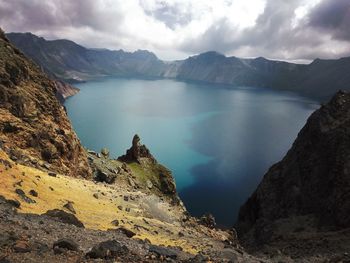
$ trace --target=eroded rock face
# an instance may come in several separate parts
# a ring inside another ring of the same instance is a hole
[[[350,228],[350,94],[339,91],[327,105],[323,106],[312,114],[298,136],[292,147],[282,161],[272,166],[266,174],[257,189],[240,210],[237,226],[240,237],[248,237],[259,243],[267,242],[281,227],[283,222],[284,232],[293,231],[292,227],[298,227],[299,231],[310,229],[317,232]]]
[[[44,167],[47,171],[47,166],[53,171],[77,177],[90,177],[91,173],[88,164],[86,155],[76,135],[71,126],[70,122],[64,109],[55,96],[57,85],[43,74],[39,68],[30,61],[4,37],[4,34],[0,32],[0,140],[2,142],[2,148],[13,156],[18,162],[37,167]],[[37,161],[39,160],[45,162],[45,167]]]
[[[56,94],[56,96],[61,103],[62,103],[68,98],[77,94],[80,90],[77,88],[69,84],[59,80],[54,80],[55,87],[57,91]]]

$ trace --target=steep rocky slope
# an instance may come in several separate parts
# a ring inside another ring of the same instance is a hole
[[[64,109],[57,100],[55,96],[56,90],[56,84],[45,76],[36,65],[27,60],[19,50],[10,44],[1,30],[0,39],[0,130],[0,139],[2,147],[10,155],[12,159],[33,166],[77,177],[90,177],[90,172],[88,167],[86,155],[75,133],[72,129],[70,122]]]
[[[350,94],[340,91],[329,102],[311,115],[305,126],[300,132],[292,147],[282,161],[272,166],[266,174],[257,189],[241,208],[237,225],[240,235],[247,245],[254,246],[272,245],[282,248],[287,253],[311,254],[315,255],[344,253],[350,250],[350,113]]]
[[[15,45],[52,75],[68,81],[85,80],[102,76],[143,77],[162,77],[233,85],[238,86],[251,86],[268,88],[289,90],[324,101],[328,99],[339,89],[348,90],[350,86],[350,76],[348,72],[350,65],[350,58],[345,58],[334,60],[325,60],[317,59],[308,65],[303,65],[265,59],[261,57],[253,59],[243,59],[235,57],[228,57],[213,51],[203,53],[183,60],[166,62],[158,59],[153,53],[146,51],[137,51],[132,54],[121,50],[115,51],[104,49],[87,49],[71,41],[65,40],[48,41],[29,33],[11,33],[7,35]]]

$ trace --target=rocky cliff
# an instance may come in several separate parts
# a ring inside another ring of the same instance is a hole
[[[57,89],[56,96],[62,104],[68,98],[77,94],[80,90],[77,88],[69,84],[59,80],[54,80],[56,91]]]
[[[305,246],[305,253],[316,253],[310,249],[318,246],[325,251],[331,252],[338,245],[338,250],[350,248],[350,240],[349,233],[343,230],[350,228],[350,100],[350,94],[340,91],[329,102],[311,115],[306,124],[299,134],[292,147],[282,161],[271,167],[256,190],[240,210],[237,226],[240,235],[247,244],[264,245],[271,243],[289,242],[289,249],[292,243],[300,243],[295,246]],[[336,242],[340,236],[347,241]],[[313,245],[308,248],[306,244],[311,241]],[[326,240],[319,243],[317,239]]]
[[[30,61],[15,47],[9,42],[1,30],[0,41],[0,135],[1,148],[10,154],[11,158],[19,162],[54,172],[59,172],[76,177],[90,177],[90,172],[87,162],[87,157],[76,135],[71,126],[70,122],[64,109],[56,99],[57,87],[56,83],[52,81],[35,65]]]
[[[56,88],[59,101],[62,103],[68,98],[72,96],[73,96],[79,92],[79,89],[69,84],[59,80],[54,80]]]

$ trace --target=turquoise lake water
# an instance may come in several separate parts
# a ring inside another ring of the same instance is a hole
[[[137,133],[160,163],[172,170],[180,196],[191,214],[198,216],[207,212],[213,213],[220,225],[229,226],[235,223],[239,207],[254,190],[269,167],[281,159],[290,147],[309,115],[318,107],[317,103],[291,93],[244,87],[237,88],[221,85],[190,83],[172,80],[151,80],[108,78],[76,85],[82,90],[78,94],[67,100],[65,105],[73,125],[84,146],[97,151],[104,147],[108,147],[113,157],[121,156],[130,146],[133,135]]]

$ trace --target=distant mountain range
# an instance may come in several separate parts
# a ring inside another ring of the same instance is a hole
[[[325,60],[317,59],[307,65],[270,60],[261,57],[253,59],[243,59],[235,57],[228,57],[213,51],[206,52],[183,60],[167,62],[159,59],[154,53],[144,50],[139,50],[131,53],[120,50],[96,49],[88,49],[69,40],[57,40],[49,41],[29,33],[10,33],[6,35],[10,40],[14,44],[38,64],[50,75],[67,82],[83,81],[105,76],[134,77],[150,77],[169,78],[225,84],[237,86],[251,86],[293,91],[322,101],[327,99],[338,90],[350,90],[350,57],[333,60]]]

